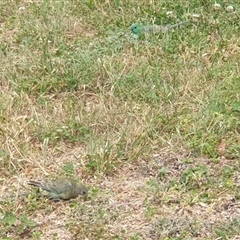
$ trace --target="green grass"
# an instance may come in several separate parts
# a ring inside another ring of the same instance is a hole
[[[90,187],[88,198],[59,203],[32,196],[13,200],[1,199],[0,212],[0,225],[1,239],[20,239],[27,236],[36,239],[84,239],[146,239],[150,237],[154,239],[232,239],[240,232],[239,217],[236,213],[239,207],[240,143],[240,96],[239,57],[240,51],[239,28],[239,2],[235,0],[228,2],[219,0],[220,8],[214,7],[215,1],[152,1],[148,3],[136,1],[111,1],[97,0],[75,1],[1,1],[0,6],[0,143],[0,196],[23,191],[26,180],[30,178],[41,178],[45,175],[73,175]],[[137,37],[130,32],[129,26],[136,22],[147,24],[166,24],[189,20],[191,24],[157,35]],[[147,225],[149,230],[140,227],[139,219]],[[58,229],[57,219],[61,219],[62,229]],[[230,4],[235,8],[232,12],[226,9]],[[138,217],[127,208],[128,204],[134,204],[129,207]]]

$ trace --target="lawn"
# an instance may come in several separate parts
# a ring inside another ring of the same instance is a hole
[[[173,1],[72,0],[68,1],[36,0],[9,1],[1,0],[0,5],[0,181],[0,239],[113,239],[120,240],[160,239],[169,240],[192,239],[240,239],[240,17],[240,4],[238,0],[226,1]],[[39,195],[26,184],[28,180],[61,176],[76,178],[89,188],[88,195],[65,201],[56,202]],[[134,35],[129,27],[134,23],[149,25],[175,24],[187,20],[187,25],[154,34]],[[26,197],[20,195],[25,191],[31,191]]]

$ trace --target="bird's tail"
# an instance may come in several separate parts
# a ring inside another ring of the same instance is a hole
[[[28,183],[28,185],[37,186],[38,187],[42,187],[42,186],[41,182],[36,181],[32,180],[29,180]]]

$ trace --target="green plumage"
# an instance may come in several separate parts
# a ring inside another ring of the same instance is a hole
[[[61,199],[66,200],[77,197],[79,195],[83,195],[87,193],[88,191],[86,187],[72,179],[68,178],[62,178],[60,179],[55,180],[51,180],[35,181],[31,180],[27,183],[30,185],[38,187],[42,189],[42,195],[46,196],[54,200],[57,200]]]
[[[144,25],[138,24],[136,23],[132,24],[130,28],[133,33],[137,35],[147,34],[158,33],[165,32],[167,30],[179,27],[179,26],[187,24],[189,22],[181,22],[176,24],[170,25]]]

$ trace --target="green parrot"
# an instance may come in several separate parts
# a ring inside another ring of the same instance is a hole
[[[31,180],[27,183],[30,185],[35,186],[42,189],[42,195],[49,197],[51,199],[55,200],[59,200],[61,199],[66,200],[77,197],[78,195],[82,195],[87,194],[88,190],[86,187],[74,180],[69,178],[60,178],[62,179],[53,180],[49,180],[37,181]]]
[[[176,24],[170,25],[171,24],[167,25],[142,25],[137,23],[133,23],[130,28],[133,33],[137,35],[150,34],[155,33],[159,33],[164,32],[170,29],[176,28],[182,25],[184,25],[188,23],[188,21],[184,21],[186,22],[181,22]]]

